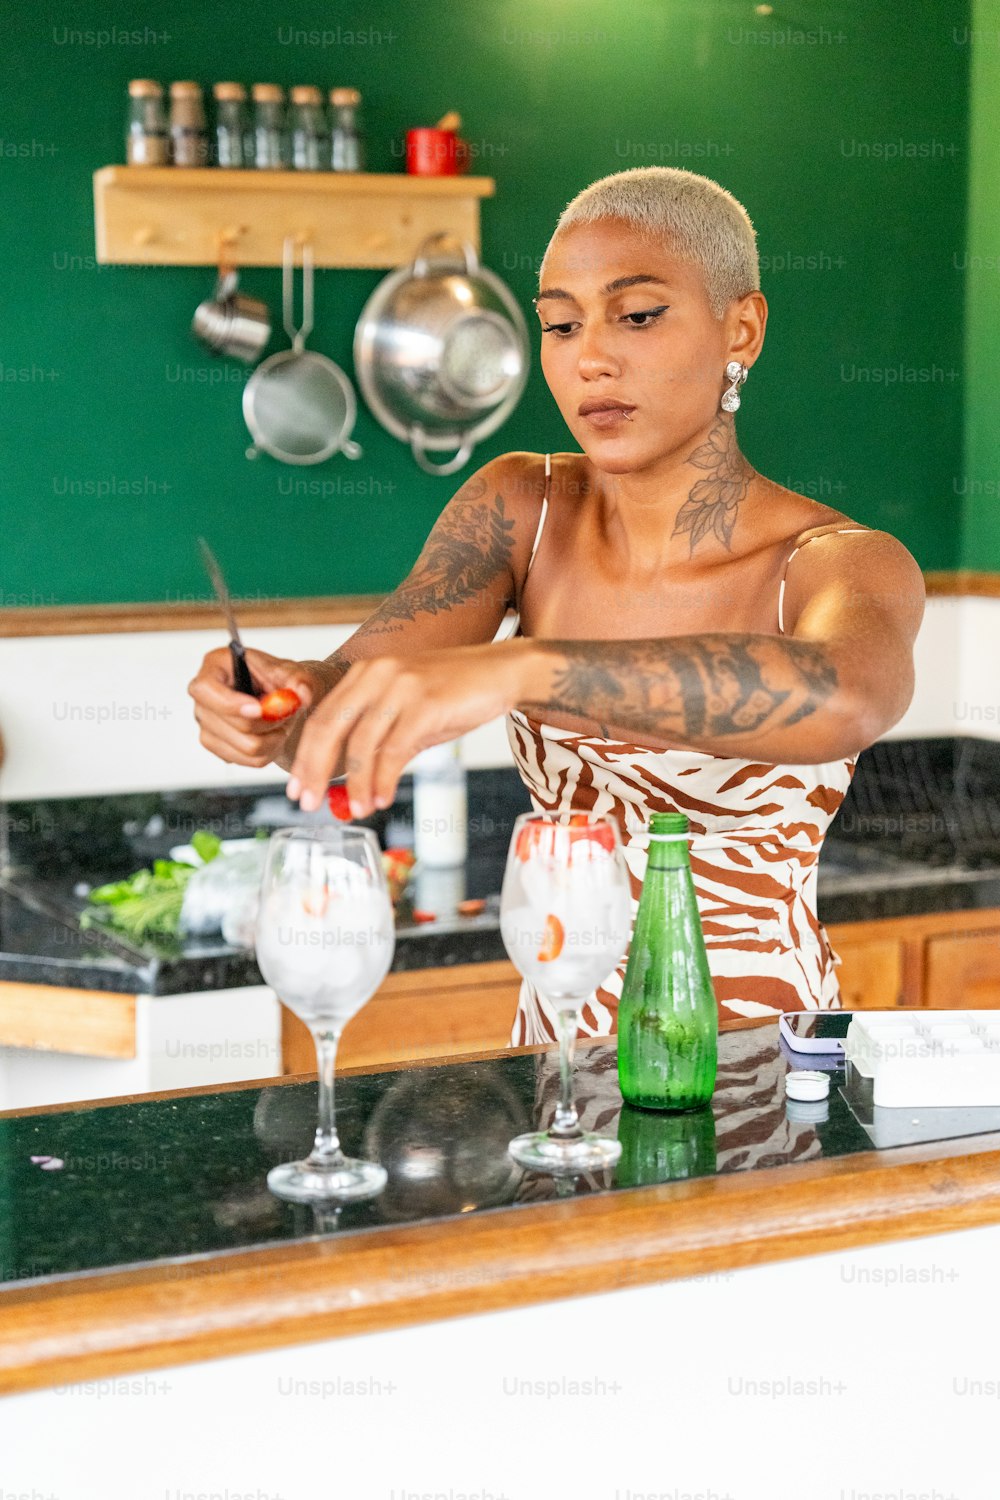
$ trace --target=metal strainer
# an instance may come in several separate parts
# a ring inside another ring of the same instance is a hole
[[[301,326],[296,327],[294,319],[294,238],[286,237],[283,248],[283,320],[293,348],[271,356],[258,366],[243,391],[243,414],[255,444],[247,449],[247,458],[256,458],[261,450],[286,463],[300,465],[321,463],[339,451],[351,460],[362,457],[362,448],[349,437],[357,416],[357,404],[353,387],[340,367],[328,357],[305,349],[305,340],[313,326],[313,257],[311,244],[302,246],[303,289]]]

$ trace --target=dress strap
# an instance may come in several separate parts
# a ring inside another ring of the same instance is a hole
[[[868,534],[872,528],[854,527],[831,530],[816,530],[814,535],[806,537],[797,544],[786,560],[779,587],[777,611],[778,615],[778,633],[784,634],[783,617],[783,605],[787,571],[789,564],[798,551],[809,542],[825,535],[858,533],[859,534]]]
[[[541,512],[525,576],[529,573],[539,546],[548,510],[551,479],[551,454],[545,453],[545,485]]]
[[[545,483],[542,507],[525,575],[526,581],[539,546],[549,505],[551,478],[551,454],[546,453],[545,458]],[[509,640],[521,635],[519,610],[513,609],[509,615],[510,622],[505,632],[497,636],[495,640]]]

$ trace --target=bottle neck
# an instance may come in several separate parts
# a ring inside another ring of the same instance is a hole
[[[647,858],[647,871],[658,870],[684,869],[690,867],[689,834],[666,834],[650,833]]]

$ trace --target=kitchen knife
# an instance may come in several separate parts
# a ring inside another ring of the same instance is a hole
[[[198,540],[204,562],[218,602],[225,618],[230,632],[230,651],[233,665],[234,685],[237,691],[257,697],[261,694],[252,679],[245,658],[245,649],[241,641],[232,608],[231,598],[215,556],[204,538],[199,536]]]

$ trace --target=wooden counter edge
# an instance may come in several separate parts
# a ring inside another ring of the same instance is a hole
[[[1000,1134],[979,1137],[583,1197],[353,1235],[325,1238],[5,1291],[0,1298],[0,1393],[104,1379],[110,1376],[701,1275],[775,1261],[1000,1222]]]

